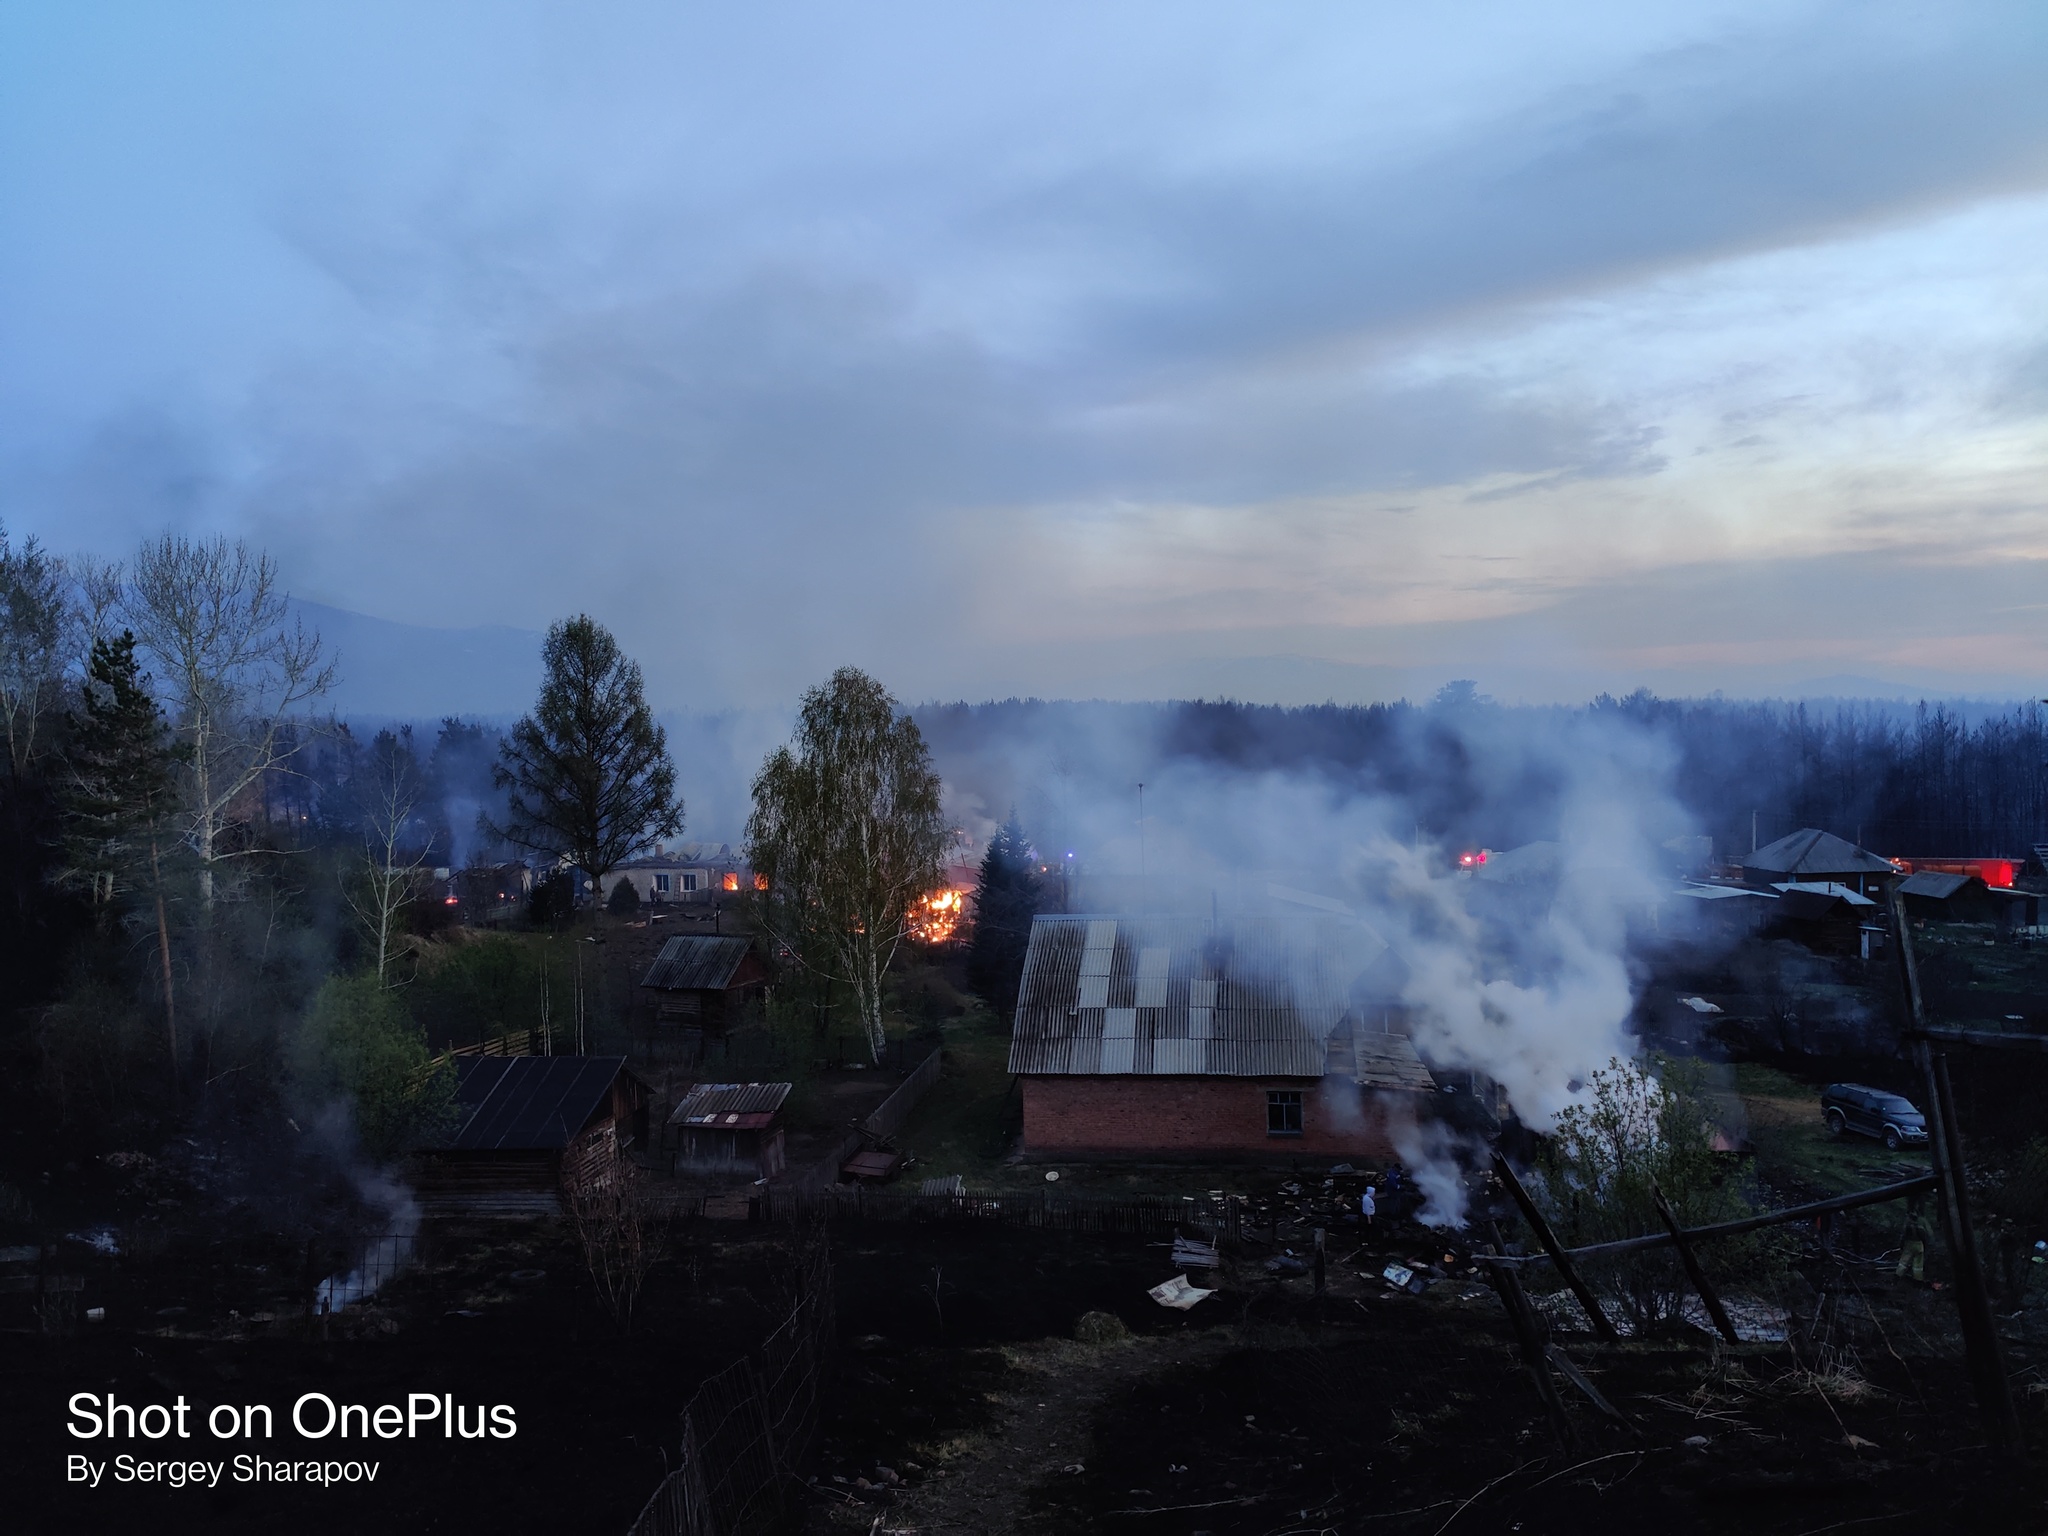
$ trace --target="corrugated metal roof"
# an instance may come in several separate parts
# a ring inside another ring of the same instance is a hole
[[[727,987],[749,950],[750,941],[741,937],[677,936],[667,940],[643,979],[642,986],[666,990],[717,990]]]
[[[1843,901],[1858,907],[1876,907],[1878,903],[1847,886],[1836,882],[1786,882],[1773,884],[1772,889],[1788,896],[1822,898]]]
[[[457,1103],[470,1113],[447,1145],[456,1150],[542,1150],[563,1148],[606,1106],[613,1083],[627,1063],[624,1057],[553,1056],[549,1057],[458,1057]]]
[[[728,1116],[774,1116],[791,1091],[792,1085],[786,1082],[773,1083],[705,1083],[692,1087],[670,1116],[670,1124],[716,1123]]]
[[[1844,874],[1897,874],[1897,869],[1888,861],[1834,835],[1809,827],[1780,839],[1742,858],[1743,869],[1802,878]]]
[[[1352,1006],[1354,989],[1387,953],[1386,943],[1360,922],[1303,913],[1300,917],[1214,922],[1196,919],[1041,916],[1035,920],[1022,978],[1009,1066],[1014,1074],[1322,1076],[1328,1037]]]

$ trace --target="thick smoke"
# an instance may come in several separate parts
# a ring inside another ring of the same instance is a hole
[[[1610,1059],[1635,1054],[1628,1027],[1636,997],[1632,956],[1667,882],[1661,844],[1695,829],[1671,792],[1672,755],[1642,726],[1595,712],[1504,711],[1465,696],[1414,714],[1386,755],[1402,769],[1248,770],[1173,746],[1169,715],[1043,705],[1031,731],[1010,732],[950,755],[945,745],[970,739],[949,721],[934,732],[955,805],[994,815],[1016,802],[1048,863],[1069,864],[1069,910],[1272,914],[1283,904],[1353,949],[1360,972],[1391,948],[1406,973],[1401,988],[1417,1047],[1437,1068],[1470,1069],[1494,1080],[1524,1124],[1547,1129]],[[1448,1135],[1440,1126],[1409,1123],[1391,1128],[1427,1199],[1425,1219],[1457,1225],[1464,1199]],[[1483,868],[1461,869],[1458,855],[1487,846],[1496,851]],[[1127,728],[1151,718],[1159,733]]]

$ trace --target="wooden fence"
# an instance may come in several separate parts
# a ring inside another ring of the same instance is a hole
[[[942,1064],[942,1050],[935,1047],[880,1105],[838,1142],[831,1153],[796,1175],[795,1184],[808,1190],[836,1184],[843,1162],[874,1138],[894,1136],[919,1102],[939,1078]]]

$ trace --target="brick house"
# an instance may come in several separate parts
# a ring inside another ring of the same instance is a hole
[[[1053,1158],[1209,1159],[1319,1157],[1390,1158],[1389,1119],[1429,1112],[1439,1087],[1400,1026],[1399,1003],[1376,994],[1389,972],[1387,946],[1360,923],[1311,917],[1223,922],[1169,918],[1041,916],[1034,923],[1019,996],[1009,1070],[1021,1079],[1026,1156]]]

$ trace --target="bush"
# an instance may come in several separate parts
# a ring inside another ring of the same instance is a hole
[[[1716,1127],[1705,1096],[1699,1062],[1658,1056],[1647,1061],[1613,1062],[1591,1076],[1591,1099],[1563,1113],[1543,1155],[1544,1196],[1557,1232],[1567,1248],[1664,1231],[1654,1198],[1660,1189],[1682,1224],[1691,1227],[1739,1219],[1761,1209],[1740,1173],[1712,1150]],[[1667,1324],[1679,1318],[1692,1290],[1674,1250],[1662,1248],[1583,1265],[1590,1283],[1639,1330]],[[1783,1272],[1791,1241],[1781,1229],[1768,1230],[1701,1244],[1697,1250],[1710,1279],[1738,1278],[1744,1290],[1769,1284]]]
[[[613,886],[606,902],[606,911],[614,917],[628,917],[637,913],[641,905],[640,897],[631,879],[620,877]]]
[[[1107,1345],[1123,1342],[1130,1337],[1128,1328],[1119,1318],[1112,1314],[1100,1311],[1090,1311],[1082,1316],[1076,1324],[1075,1337],[1079,1342],[1091,1345]]]
[[[398,993],[379,984],[374,974],[329,978],[314,997],[295,1040],[291,1064],[297,1096],[314,1108],[338,1100],[346,1104],[364,1152],[381,1161],[440,1138],[455,1120],[455,1072],[450,1058],[433,1058]]]

